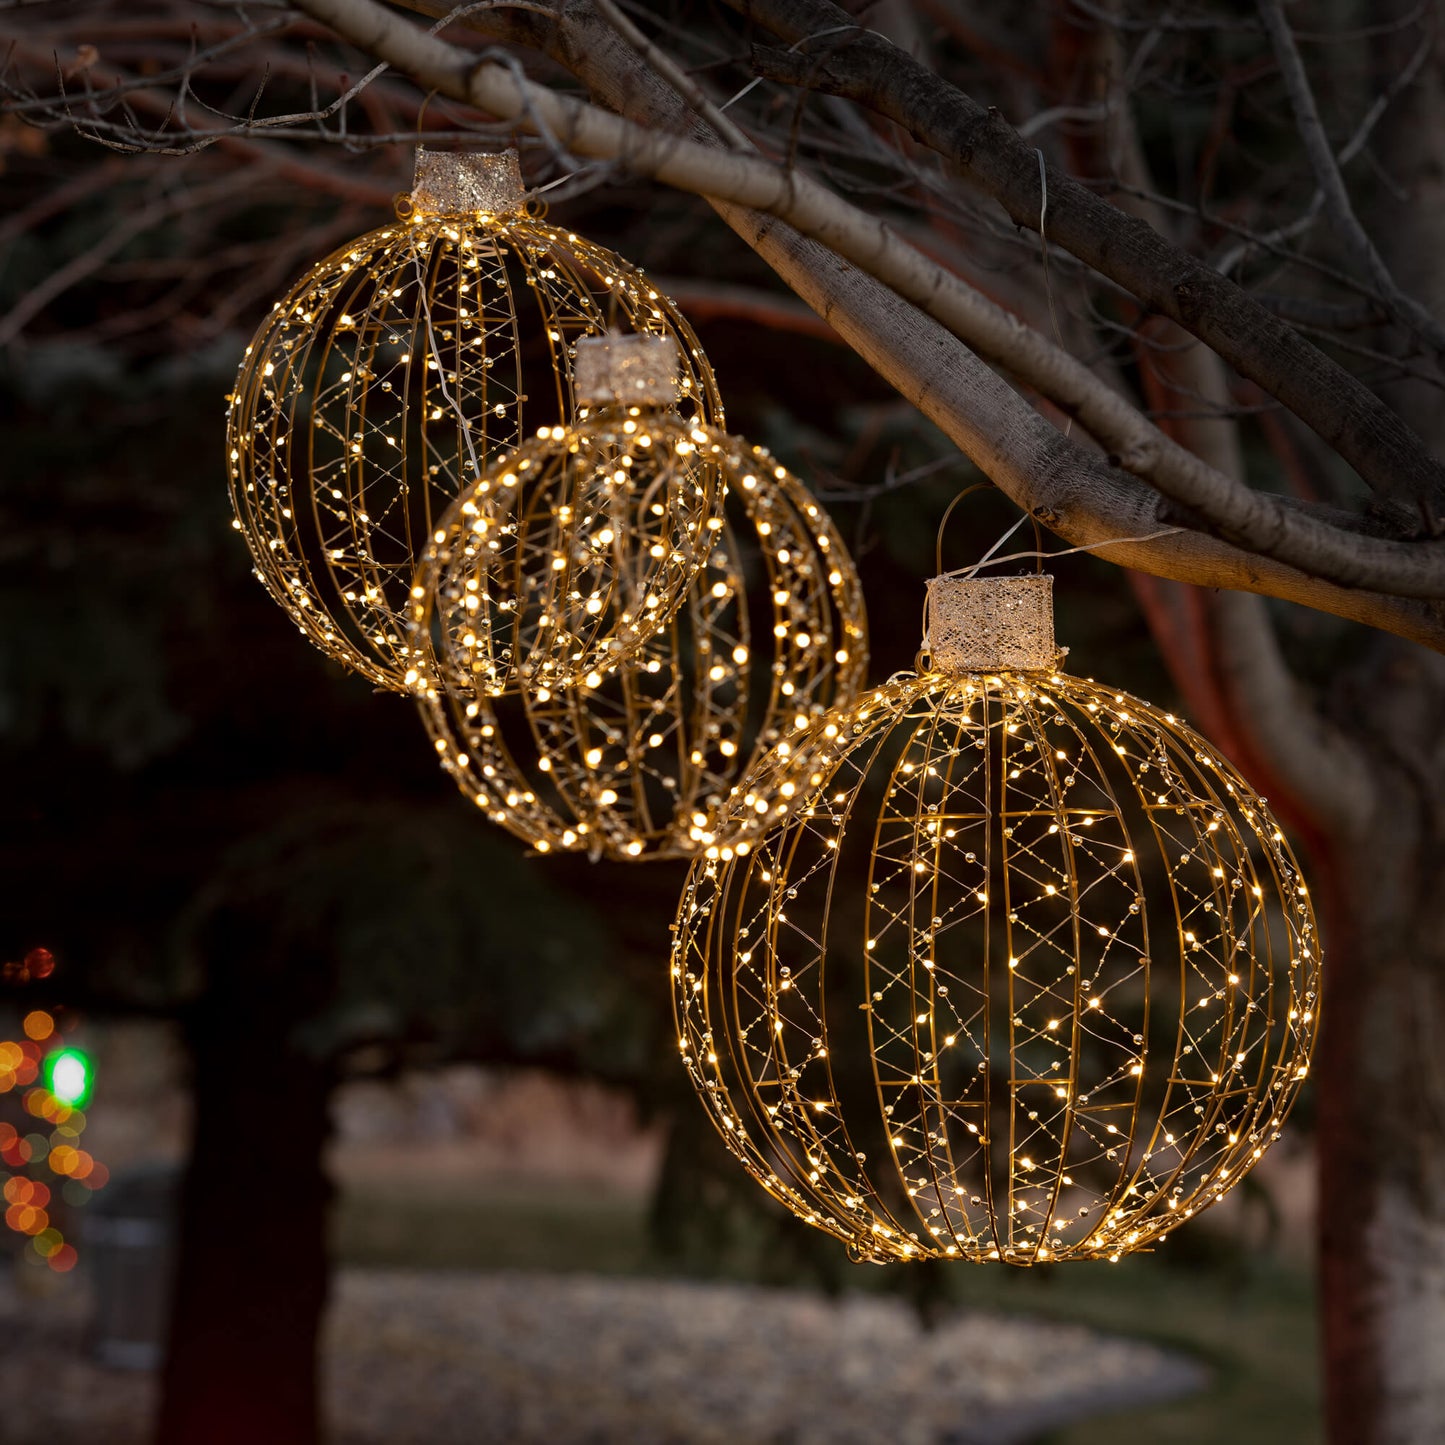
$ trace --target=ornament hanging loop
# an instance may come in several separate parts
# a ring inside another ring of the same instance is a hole
[[[943,565],[943,543],[946,526],[954,510],[970,495],[981,490],[996,489],[992,481],[982,481],[966,487],[955,496],[943,513],[936,535],[935,558],[935,576],[954,575],[945,571]],[[971,576],[983,567],[993,555],[1023,522],[1026,517],[1033,527],[1035,542],[1035,571],[1042,574],[1043,545],[1042,532],[1038,522],[1031,512],[1026,512],[989,550],[981,560],[967,568],[957,570],[967,576]]]
[[[963,489],[945,509],[936,537],[935,576],[926,584],[922,623],[923,644],[915,658],[915,670],[920,674],[937,669],[952,673],[1004,670],[1051,670],[1060,664],[1066,650],[1056,648],[1053,630],[1052,578],[1042,574],[1043,546],[1041,528],[1031,513],[1024,513],[975,564],[945,572],[942,551],[944,530],[954,509],[971,494],[994,485],[986,480]],[[976,576],[1027,519],[1035,533],[1035,576],[985,579]]]

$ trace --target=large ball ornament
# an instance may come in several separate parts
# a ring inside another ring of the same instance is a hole
[[[680,905],[672,967],[681,1057],[723,1139],[760,1183],[797,1214],[869,1260],[972,1259],[1016,1264],[1119,1256],[1155,1243],[1234,1187],[1273,1142],[1307,1074],[1318,1018],[1320,953],[1306,883],[1266,803],[1207,742],[1177,718],[1116,689],[1058,671],[1046,578],[933,584],[930,666],[871,691],[781,746],[739,786],[728,812],[760,828],[730,859],[696,858]]]
[[[509,699],[432,686],[419,693],[420,708],[442,765],[487,817],[541,851],[578,851],[625,860],[729,853],[728,843],[716,831],[717,812],[751,762],[833,706],[856,697],[867,671],[867,626],[861,590],[849,553],[828,515],[799,480],[763,449],[728,437],[721,463],[729,482],[727,505],[704,566],[678,613],[650,635],[638,656],[587,684],[531,690]]]
[[[669,301],[616,254],[529,214],[515,154],[466,155],[418,150],[415,189],[398,203],[399,220],[351,241],[317,264],[274,307],[247,350],[229,403],[228,448],[233,505],[261,581],[307,637],[326,653],[385,689],[410,690],[418,670],[407,628],[412,578],[440,514],[495,459],[537,428],[571,421],[575,343],[610,328],[665,336],[675,341],[680,367],[678,408],[684,417],[719,423],[722,411],[710,369],[691,330]]]

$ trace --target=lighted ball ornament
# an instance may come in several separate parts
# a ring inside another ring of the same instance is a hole
[[[413,586],[412,652],[436,658],[421,684],[488,696],[582,684],[594,688],[607,672],[637,658],[653,635],[675,614],[714,547],[736,442],[679,407],[683,377],[677,343],[669,337],[611,334],[578,340],[575,367],[577,414],[572,425],[543,428],[535,438],[491,464],[440,521]]]
[[[758,829],[745,857],[695,860],[681,903],[672,964],[681,1057],[723,1138],[758,1181],[802,1218],[845,1241],[856,1258],[883,1261],[941,1257],[1014,1263],[1108,1257],[1147,1247],[1232,1188],[1272,1143],[1307,1074],[1318,1017],[1319,953],[1309,897],[1293,856],[1263,801],[1205,740],[1178,719],[1122,692],[1058,671],[1048,577],[931,583],[928,667],[871,691],[780,747],[740,785],[728,811]]]
[[[637,657],[587,683],[568,688],[541,687],[516,699],[490,700],[482,688],[468,692],[430,687],[420,694],[421,710],[443,766],[487,817],[542,851],[579,851],[622,859],[688,856],[729,846],[716,832],[717,812],[750,762],[832,706],[856,696],[867,670],[867,629],[862,594],[848,551],[826,512],[801,483],[767,452],[735,438],[713,437],[718,462],[728,481],[728,502],[706,563],[674,618],[650,634]],[[464,514],[471,494],[464,494],[456,511]]]
[[[417,679],[407,625],[413,574],[442,510],[498,456],[516,446],[532,427],[571,420],[574,344],[609,327],[666,336],[676,343],[680,372],[677,407],[683,417],[720,422],[721,406],[709,366],[692,331],[668,299],[616,254],[529,214],[515,153],[472,155],[418,150],[414,191],[398,202],[399,219],[346,244],[316,265],[273,309],[249,346],[229,402],[228,444],[233,505],[261,581],[309,639],[329,655],[386,689],[408,690]]]

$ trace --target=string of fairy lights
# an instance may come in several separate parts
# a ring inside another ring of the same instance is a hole
[[[869,635],[858,576],[837,529],[803,484],[764,450],[727,433],[715,378],[693,330],[643,274],[612,253],[531,213],[515,157],[423,152],[396,221],[336,250],[279,300],[248,350],[229,404],[228,443],[236,518],[263,584],[312,643],[377,686],[413,697],[443,769],[484,816],[540,852],[691,863],[673,930],[671,970],[680,1060],[721,1138],[766,1191],[861,1259],[1035,1262],[1120,1256],[1155,1244],[1237,1184],[1275,1139],[1307,1076],[1318,1020],[1320,951],[1306,884],[1266,803],[1200,735],[1142,700],[1060,670],[1049,578],[934,578],[918,669],[865,692]]]

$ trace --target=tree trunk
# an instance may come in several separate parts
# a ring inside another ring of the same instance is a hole
[[[1445,1439],[1445,1058],[1445,935],[1439,924],[1441,869],[1445,861],[1445,783],[1438,721],[1445,709],[1445,670],[1424,654],[1383,643],[1384,665],[1351,682],[1359,700],[1368,697],[1379,804],[1361,836],[1339,840],[1315,889],[1327,911],[1323,1035],[1315,1073],[1319,1146],[1319,1245],[1328,1437],[1333,1445],[1420,1445]]]
[[[296,1049],[296,1032],[311,988],[296,982],[307,970],[279,968],[266,954],[268,939],[255,937],[238,919],[230,916],[209,931],[208,980],[189,1023],[195,1110],[193,1154],[183,1190],[178,1266],[157,1445],[313,1445],[320,1438],[317,1339],[327,1292],[326,1219],[330,1191],[320,1162],[328,1131],[329,1065]]]
[[[1445,677],[1433,658],[1381,641],[1363,675],[1348,680],[1342,711],[1366,720],[1381,802],[1366,833],[1340,846],[1331,868],[1336,919],[1328,944],[1321,1060],[1316,1072],[1320,1139],[1320,1259],[1328,1437],[1332,1445],[1408,1445],[1445,1440],[1445,1058],[1445,934],[1440,927],[1440,886],[1445,873],[1445,757],[1439,725],[1445,713]],[[1437,315],[1445,298],[1438,257],[1445,242],[1445,189],[1441,121],[1445,113],[1445,43],[1436,32],[1415,82],[1397,96],[1383,117],[1375,150],[1392,178],[1364,221],[1397,281]],[[1379,10],[1374,89],[1378,94],[1409,66],[1422,34],[1414,25],[1388,26],[1410,14],[1409,0],[1394,0]],[[1407,379],[1383,391],[1438,455],[1445,446],[1445,425],[1437,388]]]

